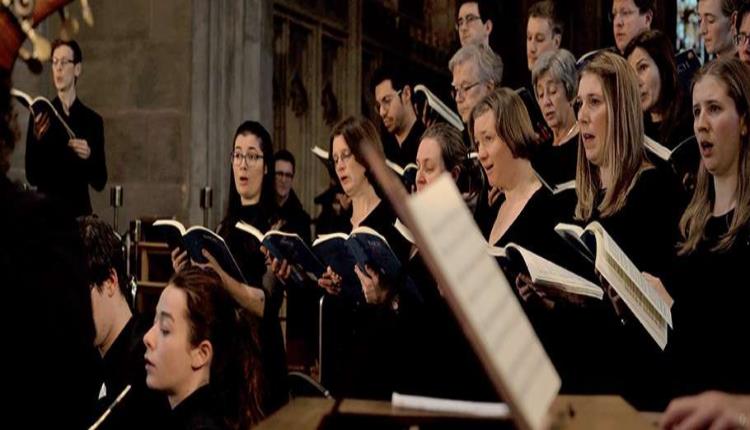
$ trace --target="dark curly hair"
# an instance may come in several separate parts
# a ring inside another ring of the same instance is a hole
[[[82,216],[77,219],[80,233],[84,246],[86,262],[89,270],[89,282],[100,291],[104,281],[108,279],[112,270],[117,274],[120,292],[129,304],[132,303],[128,279],[125,269],[125,254],[121,239],[110,225],[95,216]]]

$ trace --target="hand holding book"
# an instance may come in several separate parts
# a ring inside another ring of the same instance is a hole
[[[326,290],[329,294],[334,295],[339,295],[341,291],[342,287],[342,278],[332,270],[329,265],[326,270],[323,274],[318,280],[318,285]]]
[[[280,281],[284,284],[287,282],[292,274],[292,267],[286,259],[279,260],[272,255],[266,247],[261,246],[261,250],[265,255],[267,264],[272,272],[276,277]]]
[[[34,116],[34,136],[38,141],[45,135],[51,124],[50,120],[50,116],[45,112],[40,112]]]
[[[189,267],[190,263],[188,256],[187,251],[179,247],[175,247],[171,252],[171,256],[172,266],[175,273],[176,273],[187,267]]]
[[[358,266],[355,266],[354,270],[361,284],[364,297],[367,303],[372,304],[380,304],[386,301],[387,295],[387,288],[381,285],[379,273],[368,265],[366,265],[364,273]]]
[[[70,139],[68,142],[68,146],[75,152],[78,157],[84,160],[88,159],[91,155],[91,151],[90,147],[85,139]]]

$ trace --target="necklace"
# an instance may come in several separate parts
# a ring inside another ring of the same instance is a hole
[[[574,122],[573,124],[568,130],[561,140],[557,141],[560,142],[566,142],[574,132],[577,132],[578,128],[577,122]]]

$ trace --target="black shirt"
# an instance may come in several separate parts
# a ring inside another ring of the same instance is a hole
[[[501,247],[510,243],[514,243],[554,263],[581,275],[581,266],[572,256],[570,248],[557,234],[553,229],[557,224],[568,220],[573,210],[575,191],[567,190],[553,196],[546,188],[542,187],[535,192],[510,226],[494,245]],[[567,390],[577,375],[580,361],[576,362],[579,357],[571,351],[569,337],[570,324],[566,312],[558,309],[550,310],[544,307],[532,296],[528,301],[523,299],[515,286],[518,274],[526,271],[519,261],[502,259],[498,259],[498,263],[503,270],[509,283],[551,360],[557,369],[563,384],[563,390]],[[485,237],[489,237],[495,219],[484,227]],[[500,205],[505,199],[503,194],[499,198]]]
[[[679,145],[690,138],[694,138],[693,119],[691,107],[687,104],[682,112],[678,112],[675,120],[666,119],[661,122],[653,122],[649,113],[644,113],[644,122],[645,134],[670,150],[674,150]],[[684,189],[691,195],[694,188],[700,163],[700,156],[699,151],[694,140],[671,156],[669,161],[665,161],[650,151],[647,151],[648,158],[655,165],[672,171],[683,185]]]
[[[113,410],[110,416],[105,420],[100,428],[105,429],[155,429],[162,428],[169,411],[169,405],[164,394],[149,389],[146,385],[145,359],[144,361],[145,347],[143,336],[150,326],[145,319],[136,321],[135,317],[130,319],[102,359],[102,381],[106,389],[106,396],[99,400],[97,417],[106,410],[127,385],[131,385],[131,390]]]
[[[6,393],[3,421],[23,423],[22,427],[73,429],[87,428],[91,423],[89,419],[94,407],[98,385],[95,371],[98,354],[94,347],[95,332],[84,250],[77,224],[56,205],[36,193],[22,192],[0,173],[0,278],[5,306],[1,315],[7,349],[3,389]]]
[[[286,201],[281,205],[277,207],[272,224],[280,224],[279,230],[290,233],[294,233],[300,236],[307,244],[311,244],[311,233],[310,228],[311,222],[309,214],[305,211],[294,190],[292,188]]]
[[[418,119],[412,127],[404,141],[400,145],[394,135],[389,134],[383,139],[386,158],[391,161],[403,167],[410,163],[416,163],[416,156],[421,137],[425,130],[425,126]]]
[[[638,409],[653,410],[664,410],[669,399],[666,355],[658,346],[629,310],[622,325],[606,296],[603,301],[597,302],[584,313],[579,331],[584,334],[580,339],[579,349],[588,357],[593,357],[593,366],[582,370],[593,379],[589,381],[599,391],[620,394]],[[639,174],[628,194],[625,206],[613,215],[603,217],[595,210],[592,218],[586,223],[597,220],[641,272],[646,272],[661,278],[667,275],[674,261],[675,249],[678,237],[678,222],[685,204],[683,190],[672,174],[659,168],[648,168]],[[602,192],[596,204],[604,197]]]
[[[551,186],[555,186],[575,179],[578,153],[578,135],[577,133],[566,142],[561,145],[555,146],[550,143],[539,147],[531,160],[532,167],[545,182]]]
[[[265,290],[263,279],[266,273],[265,256],[260,250],[260,244],[235,227],[236,222],[243,221],[265,232],[269,229],[270,212],[258,204],[243,206],[222,221],[218,234],[223,237],[250,286],[263,289],[266,296],[264,311],[258,331],[260,337],[264,380],[265,384],[265,394],[262,407],[265,414],[269,415],[288,401],[289,395],[286,381],[287,373],[286,355],[279,317],[279,313],[284,294],[283,289],[277,285],[269,291]]]
[[[396,372],[399,353],[396,347],[395,327],[397,322],[391,312],[381,306],[355,303],[345,297],[327,295],[324,302],[322,339],[323,345],[322,370],[323,384],[336,396],[388,399],[393,391],[396,381]],[[396,217],[386,201],[382,200],[359,225],[372,228],[382,234],[402,263],[407,260],[410,245],[393,226]]]
[[[660,122],[654,122],[649,112],[644,113],[644,128],[645,134],[671,150],[684,140],[694,135],[692,110],[690,104],[690,98],[686,98],[679,112],[675,113],[675,119],[665,119]]]
[[[404,393],[455,399],[483,401],[498,401],[498,396],[479,359],[446,301],[441,294],[435,280],[418,252],[407,264],[408,274],[418,289],[421,301],[407,300],[411,296],[401,294],[395,329],[396,349],[398,353],[396,391]]]
[[[199,388],[188,396],[173,409],[169,421],[169,430],[229,430],[221,414],[217,399],[209,384]]]
[[[750,343],[750,317],[746,307],[750,301],[750,280],[747,273],[747,267],[750,262],[750,224],[741,230],[733,245],[727,251],[717,251],[712,249],[728,230],[735,210],[724,215],[710,218],[706,226],[703,239],[692,253],[678,257],[672,289],[675,302],[673,309],[674,328],[670,344],[674,358],[676,395],[685,395],[707,390],[716,390],[740,393],[750,393]]]
[[[616,213],[607,217],[601,217],[595,208],[592,221],[598,220],[604,228],[640,270],[658,277],[665,275],[673,262],[676,244],[679,237],[678,222],[687,202],[683,189],[672,174],[664,169],[650,168],[641,172],[628,194],[624,207]],[[597,202],[597,206],[603,197],[603,192]]]
[[[82,159],[68,146],[69,136],[63,133],[56,133],[53,128],[39,140],[35,139],[33,116],[29,121],[26,151],[26,175],[29,183],[38,187],[39,191],[64,204],[73,216],[87,215],[92,213],[88,188],[90,184],[95,190],[100,191],[105,187],[107,180],[107,172],[104,147],[104,135],[102,118],[76,98],[66,115],[60,99],[56,97],[52,102],[57,111],[74,132],[77,138],[86,140],[92,152],[87,160]]]

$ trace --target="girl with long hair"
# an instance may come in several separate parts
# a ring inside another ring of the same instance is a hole
[[[259,347],[252,318],[245,309],[238,307],[236,302],[222,286],[222,280],[215,272],[195,267],[189,267],[174,275],[160,296],[153,325],[143,338],[146,348],[146,384],[152,389],[166,393],[171,409],[171,428],[190,429],[247,429],[263,417],[261,406],[262,386],[260,380],[262,376]]]
[[[738,375],[747,375],[747,343],[749,322],[745,305],[750,301],[750,291],[746,268],[750,258],[750,67],[735,58],[721,58],[706,65],[697,74],[692,92],[695,133],[699,143],[702,159],[695,192],[679,223],[682,240],[678,249],[679,255],[672,278],[665,279],[665,284],[674,291],[675,300],[674,311],[675,329],[672,344],[675,362],[676,392],[682,395],[708,390],[716,390],[739,393],[750,393],[750,379]]]

